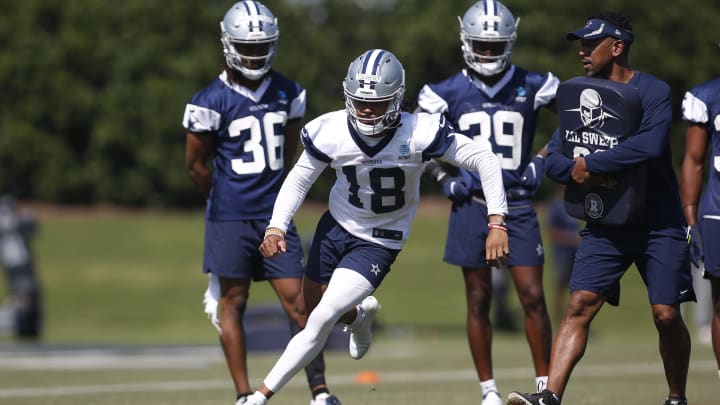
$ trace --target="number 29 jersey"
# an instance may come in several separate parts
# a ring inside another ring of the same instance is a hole
[[[554,101],[559,83],[559,79],[551,73],[542,74],[525,70],[512,64],[507,73],[495,84],[490,87],[468,75],[467,71],[463,70],[440,82],[427,84],[422,88],[418,97],[418,104],[425,112],[444,112],[457,131],[473,139],[480,138],[489,141],[501,164],[505,189],[523,186],[522,175],[531,159],[538,112],[540,108]],[[476,173],[471,173],[475,190],[479,190],[479,179]]]
[[[283,157],[286,126],[288,122],[301,119],[306,111],[306,91],[297,83],[272,70],[254,92],[229,81],[225,72],[193,96],[186,107],[182,125],[190,132],[213,136],[215,145],[213,160],[213,182],[208,201],[206,216],[208,220],[219,221],[261,219],[267,219],[271,217],[274,202],[282,182],[285,164]],[[299,134],[286,134],[291,137]]]

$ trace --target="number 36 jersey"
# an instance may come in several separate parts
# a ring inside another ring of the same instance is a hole
[[[523,186],[522,174],[533,156],[532,148],[534,140],[538,110],[554,101],[559,82],[558,78],[551,73],[542,74],[525,70],[512,64],[503,77],[494,86],[489,86],[469,76],[465,69],[440,82],[428,84],[423,87],[418,97],[418,105],[423,111],[445,113],[458,131],[471,138],[488,140],[501,163],[505,189]],[[477,173],[471,173],[474,183],[478,182]]]
[[[213,179],[206,215],[209,220],[219,221],[230,220],[269,219],[277,193],[282,183],[285,163],[283,157],[286,124],[290,121],[301,119],[306,111],[306,92],[299,84],[271,70],[255,92],[230,82],[225,72],[203,89],[194,95],[186,107],[182,124],[189,132],[214,136]]]
[[[410,226],[419,203],[420,182],[425,163],[433,157],[480,172],[483,187],[488,197],[488,209],[491,214],[505,214],[507,209],[498,162],[487,142],[473,142],[465,137],[455,135],[451,125],[439,114],[418,114],[402,113],[399,127],[388,131],[383,138],[369,138],[358,134],[349,122],[345,110],[340,110],[323,115],[308,123],[302,131],[301,138],[305,150],[283,184],[269,226],[284,230],[315,180],[328,165],[336,171],[336,180],[329,194],[329,210],[334,219],[347,231],[358,238],[379,244],[392,249],[400,249],[409,235]]]

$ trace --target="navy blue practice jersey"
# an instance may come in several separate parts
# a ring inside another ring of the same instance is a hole
[[[532,148],[534,139],[538,112],[541,107],[549,104],[554,100],[559,82],[558,78],[551,73],[542,74],[528,71],[512,64],[502,79],[493,86],[488,86],[469,76],[465,69],[441,82],[428,84],[423,87],[418,97],[419,107],[426,111],[445,113],[458,132],[472,138],[482,138],[488,140],[501,163],[505,190],[522,186],[522,174],[533,156]],[[477,190],[481,189],[477,173],[470,173],[474,183],[473,188]]]
[[[272,70],[265,78],[257,90],[253,91],[228,81],[225,71],[206,87],[194,95],[186,107],[183,124],[187,131],[216,137],[213,161],[213,183],[208,202],[206,217],[213,221],[254,219],[270,219],[276,196],[282,183],[285,164],[283,157],[283,150],[285,138],[285,128],[288,122],[302,118],[306,107],[305,90],[297,83]],[[287,134],[287,136],[299,136],[299,134]]]
[[[710,167],[707,184],[702,196],[698,214],[702,216],[714,216],[714,219],[720,219],[720,77],[701,84],[686,92],[682,105],[683,120],[704,126],[709,134],[711,147],[710,156]]]

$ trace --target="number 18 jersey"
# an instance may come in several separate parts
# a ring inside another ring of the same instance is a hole
[[[215,221],[266,219],[271,217],[274,202],[282,182],[285,164],[283,157],[283,149],[285,137],[285,128],[288,122],[301,119],[305,115],[306,103],[306,92],[299,84],[272,70],[254,92],[230,82],[224,72],[206,87],[194,95],[186,107],[182,125],[190,132],[214,137],[215,146],[213,160],[213,181],[206,212],[207,219]],[[300,134],[286,134],[291,137]]]

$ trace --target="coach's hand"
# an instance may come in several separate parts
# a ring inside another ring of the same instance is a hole
[[[447,179],[442,182],[442,189],[445,196],[455,203],[462,204],[468,201],[472,194],[471,189],[464,178],[460,176],[452,177]]]
[[[259,248],[259,249],[264,258],[272,258],[287,251],[287,245],[284,238],[285,232],[280,229],[271,227],[271,228],[266,229],[264,239]]]
[[[688,230],[687,234],[689,247],[690,260],[692,264],[696,267],[701,267],[704,260],[704,256],[702,239],[699,231],[697,228],[696,224],[688,225]]]

